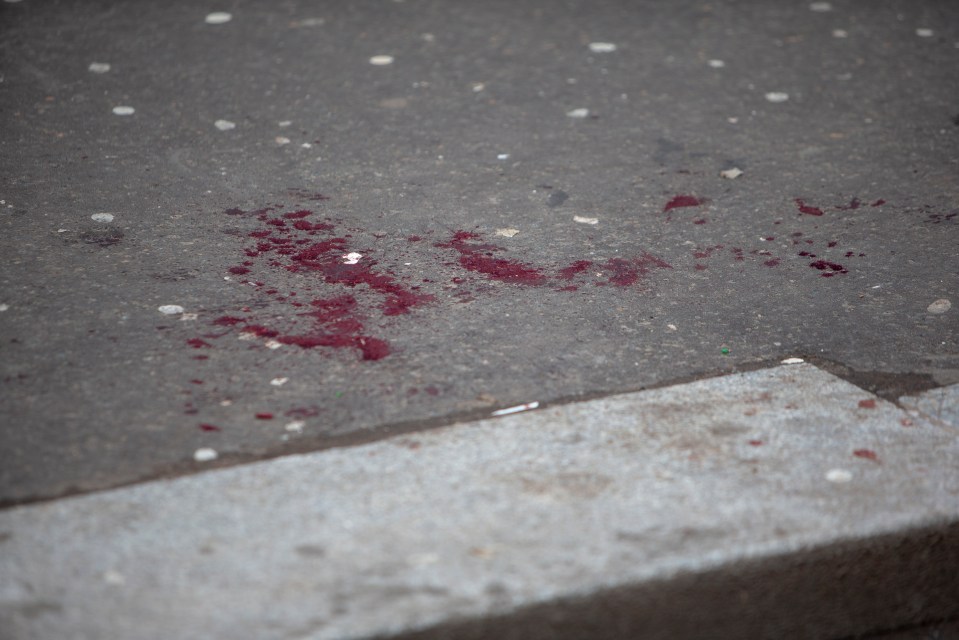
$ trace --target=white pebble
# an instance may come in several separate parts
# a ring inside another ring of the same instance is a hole
[[[825,475],[827,480],[834,483],[848,483],[853,477],[852,473],[843,469],[830,469]]]
[[[575,215],[573,217],[574,222],[585,224],[594,225],[598,224],[599,221],[598,218],[590,217],[586,217]]]
[[[114,216],[109,213],[96,213],[91,215],[91,219],[97,222],[106,223],[112,222],[114,220]]]
[[[109,72],[112,66],[108,63],[92,62],[88,67],[89,71],[94,73],[101,74]]]
[[[281,386],[290,380],[286,377],[279,377],[271,380],[270,384],[274,386]]]
[[[510,238],[518,234],[520,230],[513,228],[499,228],[495,230],[495,235]]]
[[[268,340],[265,344],[266,347],[272,350],[278,349],[278,348],[282,347],[282,343],[278,341],[274,340],[270,339],[272,340]]]
[[[927,307],[927,312],[935,314],[942,314],[948,311],[951,307],[951,301],[947,299],[937,299]]]
[[[369,59],[369,63],[375,66],[384,66],[392,64],[394,61],[394,57],[390,55],[375,55]]]
[[[179,305],[162,305],[158,307],[158,311],[166,315],[173,315],[180,314],[184,312],[184,308]]]
[[[305,142],[300,145],[302,149],[303,148],[307,149],[312,147],[312,144],[307,142]]]
[[[511,155],[506,153],[502,153],[497,155],[497,159],[500,160],[507,160],[510,156]]]
[[[769,92],[765,94],[766,100],[773,103],[781,103],[786,101],[789,99],[789,95],[784,92]]]
[[[838,38],[846,38],[848,37],[848,33],[846,30],[840,29],[834,29],[832,32],[833,37]]]
[[[194,453],[194,459],[199,462],[203,462],[215,460],[218,456],[217,452],[211,448],[199,448]]]
[[[344,264],[352,265],[353,264],[357,264],[362,257],[362,254],[355,252],[351,252],[341,257],[344,259]]]
[[[596,53],[607,53],[616,51],[617,47],[615,43],[601,42],[593,42],[588,45],[591,52]]]
[[[804,359],[796,357],[791,357],[785,359],[781,361],[781,364],[790,365],[795,364],[799,364],[804,363]]]
[[[219,119],[214,122],[215,127],[221,131],[225,131],[235,129],[236,125],[234,122],[222,119]]]
[[[589,109],[585,108],[577,108],[567,112],[566,115],[571,118],[583,119],[589,117]]]
[[[288,423],[284,427],[286,431],[298,433],[302,432],[305,422],[301,421],[293,421]]]
[[[473,83],[472,88],[473,92],[482,92],[485,88],[485,84],[483,83]]]
[[[928,38],[934,36],[934,30],[927,28],[916,28],[916,35],[920,37]]]
[[[198,313],[183,313],[181,316],[181,321],[194,321],[198,319]]]
[[[828,2],[814,2],[809,5],[809,10],[816,12],[828,12],[832,10],[832,5]]]
[[[285,145],[290,143],[292,141],[288,138],[283,136],[277,136],[275,139],[276,144],[281,145]]]
[[[725,62],[722,60],[716,59],[712,59],[707,62],[709,67],[714,68],[721,68],[725,67]]]
[[[292,121],[286,120],[287,121],[282,121],[278,122],[278,126],[283,127],[288,127],[292,125]]]
[[[223,24],[228,22],[232,19],[232,15],[227,12],[214,12],[206,15],[205,22],[208,24],[214,25]]]
[[[733,168],[725,170],[720,172],[720,177],[727,179],[735,179],[744,174],[744,172],[738,168]]]
[[[672,331],[677,331],[678,329],[676,325],[671,323],[669,324],[667,324],[667,328]]]
[[[112,112],[116,115],[122,116],[126,116],[131,115],[135,113],[135,109],[130,106],[121,105],[113,107]]]
[[[8,310],[10,308],[8,304],[4,303],[2,304],[0,304],[0,312],[4,312]]]

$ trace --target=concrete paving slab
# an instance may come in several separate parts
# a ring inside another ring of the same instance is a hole
[[[959,614],[959,577],[954,570],[959,557],[959,443],[950,429],[914,419],[895,406],[806,363],[473,422],[359,446],[289,457],[0,512],[0,625],[11,638],[363,638],[403,634],[413,637],[715,637],[721,629],[745,637],[825,637],[877,631]]]
[[[905,396],[899,399],[899,404],[909,411],[918,415],[925,419],[948,425],[959,430],[959,384],[930,390],[914,396]]]

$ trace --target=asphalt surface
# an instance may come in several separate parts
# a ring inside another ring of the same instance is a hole
[[[26,1],[0,4],[0,256],[0,505],[26,502],[236,462],[354,442],[480,415],[524,401],[554,402],[654,386],[806,355],[885,396],[959,382],[959,74],[959,3],[834,1],[828,8],[805,2],[437,2],[129,3]],[[216,461],[194,462],[199,447],[217,451]],[[229,22],[206,21],[217,10],[231,13]],[[179,305],[184,313],[161,314],[164,305]]]

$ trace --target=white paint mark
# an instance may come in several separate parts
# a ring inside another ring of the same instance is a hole
[[[847,38],[849,34],[847,30],[841,29],[834,29],[832,32],[832,36],[835,38]]]
[[[485,84],[480,82],[476,83],[473,83],[472,87],[472,91],[475,92],[482,92],[485,88]]]
[[[946,299],[937,299],[927,307],[927,312],[935,314],[942,314],[946,312],[950,309],[952,305],[950,300]]]
[[[195,313],[183,313],[181,316],[181,321],[193,321],[197,320],[199,314]]]
[[[268,340],[265,344],[266,347],[272,350],[278,349],[278,348],[282,347],[282,343],[278,341],[274,340],[270,339],[272,340]]]
[[[596,53],[608,53],[616,51],[617,45],[613,43],[603,42],[592,42],[588,45],[591,52]]]
[[[804,363],[804,359],[796,357],[792,357],[784,359],[780,363],[786,365],[799,364]]]
[[[566,115],[571,118],[581,119],[589,117],[589,109],[585,108],[577,108],[567,112]]]
[[[271,380],[270,383],[272,386],[276,386],[278,387],[283,385],[290,380],[286,377],[279,377]]]
[[[218,456],[217,452],[211,448],[199,448],[194,453],[194,459],[199,462],[205,462],[215,460]]]
[[[135,114],[135,109],[130,106],[121,105],[113,107],[112,111],[115,115],[122,116],[127,116]]]
[[[721,68],[725,67],[725,62],[722,60],[716,59],[712,59],[707,62],[709,67],[714,68]]]
[[[734,167],[726,170],[721,171],[719,175],[723,178],[732,180],[737,178],[745,173],[738,168]]]
[[[510,156],[510,154],[506,153],[502,153],[497,155],[497,159],[500,160],[507,160]]]
[[[88,67],[89,71],[94,73],[101,74],[109,72],[112,66],[108,63],[92,62]]]
[[[584,224],[595,225],[599,222],[598,218],[590,217],[586,217],[575,215],[573,217],[574,222]]]
[[[8,304],[4,303],[2,304],[0,304],[0,312],[4,312],[8,310],[10,308]]]
[[[827,12],[832,11],[832,5],[828,2],[814,2],[809,5],[809,9],[814,12]]]
[[[497,417],[535,409],[539,407],[539,401],[535,401],[533,402],[519,405],[494,411],[491,414],[491,416]]]
[[[521,232],[517,229],[513,228],[500,228],[495,230],[495,235],[510,238]]]
[[[223,119],[219,119],[214,122],[215,127],[221,131],[226,131],[231,130],[236,128],[236,124],[234,122]]]
[[[292,141],[288,138],[283,136],[277,136],[275,139],[276,144],[281,145],[285,145],[290,143]]]
[[[292,121],[286,120],[278,122],[278,126],[281,127],[288,127],[292,125]]]
[[[179,305],[162,305],[158,307],[158,311],[166,315],[173,315],[180,314],[184,312],[184,308]]]
[[[392,64],[394,61],[394,57],[390,55],[376,55],[369,58],[369,63],[375,66],[386,66]]]
[[[205,23],[213,25],[223,24],[228,22],[232,19],[232,15],[227,12],[215,12],[208,14],[205,18]]]
[[[357,264],[362,257],[362,254],[355,252],[351,252],[342,256],[344,260],[344,264],[352,265],[353,264]]]
[[[676,325],[669,323],[671,324],[667,324],[667,328],[671,330],[671,331],[675,331],[678,329]]]
[[[766,100],[773,103],[781,103],[786,101],[789,99],[789,95],[784,92],[769,92],[765,94]]]
[[[832,469],[827,472],[825,476],[828,481],[835,483],[847,483],[851,481],[853,475],[850,471],[842,469]]]
[[[126,581],[125,577],[117,571],[113,570],[109,570],[103,573],[103,578],[104,582],[111,585],[120,586],[124,585]]]
[[[301,147],[307,149],[312,147],[313,146],[311,143],[305,142],[300,145]]]
[[[285,430],[289,432],[300,433],[302,432],[305,425],[305,421],[291,421],[284,426]]]
[[[728,117],[727,120],[730,124],[737,124],[739,120],[738,117]]]
[[[107,213],[96,213],[91,215],[91,219],[97,222],[106,223],[113,222],[114,218],[113,214]]]

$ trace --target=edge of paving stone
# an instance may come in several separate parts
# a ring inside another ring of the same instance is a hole
[[[600,640],[702,638],[851,638],[959,620],[959,599],[949,595],[959,593],[959,522],[944,519],[896,531],[720,565],[700,571],[682,571],[673,575],[528,605],[505,613],[447,620],[427,627],[374,636],[378,640],[571,640],[585,638]]]

